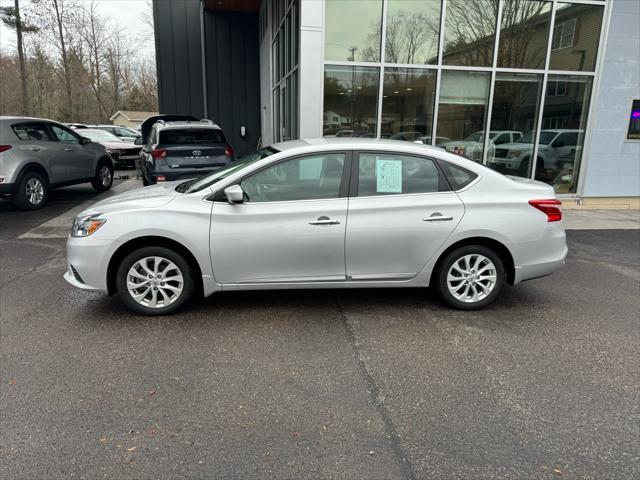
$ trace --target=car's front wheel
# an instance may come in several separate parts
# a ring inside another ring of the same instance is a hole
[[[495,252],[487,247],[479,245],[467,245],[450,252],[440,265],[437,275],[436,287],[443,300],[454,308],[464,310],[474,310],[482,308],[494,302],[499,295],[505,284],[505,270],[503,262]]]
[[[96,191],[101,192],[105,191],[111,188],[113,181],[113,176],[114,170],[112,165],[105,161],[102,161],[97,167],[95,176],[91,183],[93,187]]]
[[[120,297],[131,310],[144,315],[162,315],[172,313],[189,300],[193,293],[194,285],[191,268],[183,256],[174,251],[164,247],[144,247],[133,252],[126,256],[120,264],[116,276],[116,287]]]

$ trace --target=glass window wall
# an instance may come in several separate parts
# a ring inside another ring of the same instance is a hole
[[[498,2],[494,0],[448,0],[446,9],[443,60],[443,64],[448,65],[477,66],[492,66],[498,11]]]
[[[543,76],[538,74],[510,73],[496,73],[490,128],[495,137],[490,139],[487,154],[487,165],[492,168],[505,174],[529,177],[534,150],[536,127],[539,116],[539,109],[543,80]]]
[[[433,64],[438,62],[438,48],[441,10],[442,4],[441,0],[388,0],[386,24],[385,63],[408,64]]]
[[[484,145],[485,125],[491,74],[487,72],[459,71],[443,71],[441,82],[437,126],[437,137],[440,137],[440,145],[448,151],[460,155],[478,162],[482,162]]]
[[[325,0],[325,59],[333,61],[360,61],[375,62],[380,61],[380,50],[382,22],[381,23],[383,5],[382,0]]]
[[[508,174],[536,178],[553,185],[558,193],[575,193],[603,21],[611,2],[587,3],[567,0],[325,0],[325,45],[323,131],[328,136],[378,136],[437,145]]]
[[[325,66],[324,88],[323,134],[327,136],[352,136],[375,137],[377,133],[377,112],[379,81],[379,68],[371,67]]]
[[[381,136],[393,139],[418,141],[431,145],[431,136],[435,96],[436,74],[435,70],[398,68],[385,68],[382,107]]]

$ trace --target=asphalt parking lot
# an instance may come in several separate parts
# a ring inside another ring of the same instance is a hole
[[[393,479],[398,478],[621,479],[640,478],[640,234],[638,230],[573,230],[568,233],[570,254],[566,268],[554,276],[507,289],[498,304],[481,312],[456,312],[443,307],[427,290],[314,291],[225,293],[198,302],[179,314],[159,319],[131,316],[117,298],[78,291],[64,283],[64,238],[17,238],[95,196],[88,185],[56,191],[45,209],[32,213],[16,212],[9,201],[0,200],[0,477],[8,479],[75,478],[304,478]]]

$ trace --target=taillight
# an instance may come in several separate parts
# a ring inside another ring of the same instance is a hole
[[[539,200],[530,200],[529,204],[547,215],[547,222],[554,222],[562,220],[561,202],[556,199],[541,199]]]
[[[226,146],[224,152],[226,157],[234,158],[234,151],[232,147],[230,146]]]
[[[12,146],[10,145],[0,145],[0,152],[3,152],[8,150],[12,148]]]
[[[150,152],[152,157],[155,159],[165,158],[167,154],[167,151],[164,149],[155,149]]]

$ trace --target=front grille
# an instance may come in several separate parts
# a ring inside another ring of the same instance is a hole
[[[495,157],[500,158],[506,158],[508,153],[508,150],[504,149],[496,149],[495,152]]]

